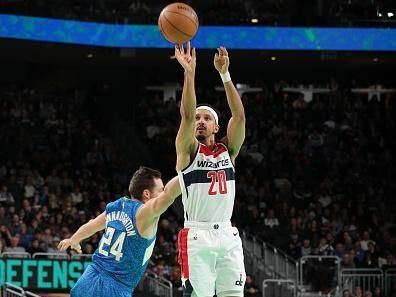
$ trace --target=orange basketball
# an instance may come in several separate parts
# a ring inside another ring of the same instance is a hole
[[[186,42],[192,39],[195,35],[198,29],[199,25],[198,17],[196,13],[189,5],[182,3],[177,2],[167,5],[161,12],[159,17],[158,22],[159,29],[165,39],[175,44],[181,44]]]

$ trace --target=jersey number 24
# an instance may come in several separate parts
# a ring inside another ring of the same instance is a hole
[[[120,261],[123,255],[122,250],[126,234],[126,232],[121,232],[120,234],[113,244],[111,245],[115,231],[115,229],[111,227],[107,227],[106,229],[106,233],[103,237],[99,246],[99,253],[105,256],[108,256],[110,251],[110,253],[115,256],[116,261]],[[112,245],[111,246],[109,252],[107,251],[104,249],[104,245],[108,246]]]

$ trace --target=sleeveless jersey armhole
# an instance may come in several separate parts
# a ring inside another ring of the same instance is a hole
[[[198,146],[194,155],[194,158],[191,158],[190,162],[186,167],[179,171],[182,172],[188,169],[194,162],[197,156],[200,149],[201,145],[202,144],[198,143]]]
[[[139,205],[136,210],[134,218],[136,229],[136,234],[141,238],[145,240],[152,240],[156,235],[156,233],[152,236],[150,238],[146,238],[141,235],[138,228],[137,223],[137,215],[140,210],[140,208],[144,205],[143,203]]]
[[[223,141],[220,141],[216,143],[223,145],[226,149],[229,155],[230,155],[230,159],[231,162],[234,168],[235,171],[235,163],[232,159],[231,155],[230,154],[230,151],[228,147]]]

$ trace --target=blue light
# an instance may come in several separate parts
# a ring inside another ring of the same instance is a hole
[[[192,43],[196,48],[212,49],[222,44],[230,49],[297,50],[329,50],[352,51],[396,51],[396,29],[386,28],[365,29],[361,28],[308,28],[241,26],[201,26]],[[173,46],[162,37],[156,25],[117,25],[65,20],[9,15],[0,14],[0,37],[17,39],[97,46],[125,48],[169,48]]]

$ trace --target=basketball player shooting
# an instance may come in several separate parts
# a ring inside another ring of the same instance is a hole
[[[245,114],[241,99],[232,81],[228,70],[230,61],[227,50],[223,47],[218,48],[214,58],[214,66],[219,73],[224,85],[227,99],[232,115],[227,128],[227,135],[217,143],[215,137],[219,130],[218,114],[210,105],[196,105],[195,83],[196,51],[187,43],[186,49],[181,45],[175,46],[175,57],[184,69],[184,83],[180,110],[181,116],[181,123],[176,139],[177,164],[176,168],[181,186],[185,220],[184,227],[180,232],[178,237],[179,257],[179,264],[181,265],[184,296],[201,297],[211,297],[215,294],[219,297],[243,296],[244,283],[246,278],[243,255],[242,243],[237,228],[231,226],[230,220],[232,215],[235,196],[235,160],[245,139]]]

